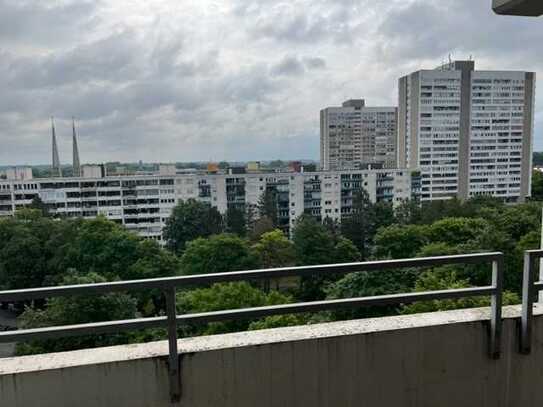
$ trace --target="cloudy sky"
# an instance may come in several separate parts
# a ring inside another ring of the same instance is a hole
[[[318,159],[318,114],[321,107],[338,104],[348,98],[364,97],[371,106],[397,104],[397,77],[415,70],[435,67],[451,55],[458,60],[473,55],[479,69],[516,69],[543,72],[543,19],[499,17],[491,13],[490,0],[222,0],[88,0],[0,0],[0,165],[50,162],[50,116],[55,116],[62,162],[71,161],[71,116],[78,121],[82,162],[126,161],[259,160],[299,158]],[[543,93],[538,93],[535,148],[543,150]]]

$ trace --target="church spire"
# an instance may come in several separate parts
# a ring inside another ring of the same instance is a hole
[[[52,136],[52,176],[57,176],[62,177],[62,172],[59,157],[56,135],[53,116],[52,118],[51,116]]]
[[[77,136],[75,126],[75,122],[74,118],[72,118],[73,130],[73,176],[75,177],[79,177],[81,172],[81,170],[79,152],[77,140]]]

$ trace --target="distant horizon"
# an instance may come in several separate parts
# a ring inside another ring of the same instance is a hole
[[[257,160],[224,160],[208,161],[204,160],[186,161],[142,161],[141,164],[146,165],[173,164],[189,164],[193,163],[198,164],[217,163],[226,162],[230,164],[238,164],[251,162],[270,163],[274,161],[281,161],[286,163],[296,161],[315,163],[321,162],[319,159],[306,159],[302,158],[286,159],[273,158],[275,159]],[[4,168],[17,167],[51,167],[51,164],[30,164],[25,163],[21,164],[0,164],[0,169]],[[101,165],[114,163],[139,165],[139,160],[137,161],[116,161],[94,162],[84,162],[80,165]],[[71,167],[72,163],[61,163],[61,167]]]

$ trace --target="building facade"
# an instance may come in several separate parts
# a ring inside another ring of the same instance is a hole
[[[531,72],[515,71],[476,71],[474,61],[455,61],[433,70],[421,70],[399,79],[399,105],[397,159],[399,168],[421,169],[421,200],[447,199],[454,197],[465,199],[479,195],[492,195],[503,199],[507,202],[521,202],[531,195],[531,178],[535,88],[535,74]]]
[[[88,178],[64,178],[13,180],[0,180],[0,216],[12,216],[16,210],[29,205],[36,196],[40,197],[52,213],[70,218],[76,217],[91,218],[102,215],[132,230],[141,236],[161,241],[163,228],[174,207],[178,202],[191,198],[208,203],[224,214],[229,207],[247,208],[250,204],[256,207],[261,196],[267,189],[276,192],[278,222],[287,233],[301,214],[309,214],[320,220],[328,217],[339,220],[351,212],[353,194],[360,188],[365,188],[373,202],[381,201],[390,202],[396,205],[406,200],[418,197],[420,190],[420,180],[417,174],[406,170],[354,170],[346,171],[299,173],[268,173],[220,174],[196,173],[168,175],[162,174],[94,177]]]
[[[0,179],[21,180],[28,180],[33,178],[32,167],[10,167],[12,168],[7,168],[3,170],[0,170]]]
[[[321,169],[329,170],[361,169],[373,164],[387,168],[396,168],[396,162],[397,107],[367,107],[363,99],[345,101],[341,107],[329,107],[320,111],[320,147]]]

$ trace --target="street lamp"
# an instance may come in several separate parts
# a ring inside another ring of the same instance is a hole
[[[531,16],[535,17],[543,15],[543,0],[493,0],[493,4],[492,6],[495,13],[502,15]]]

